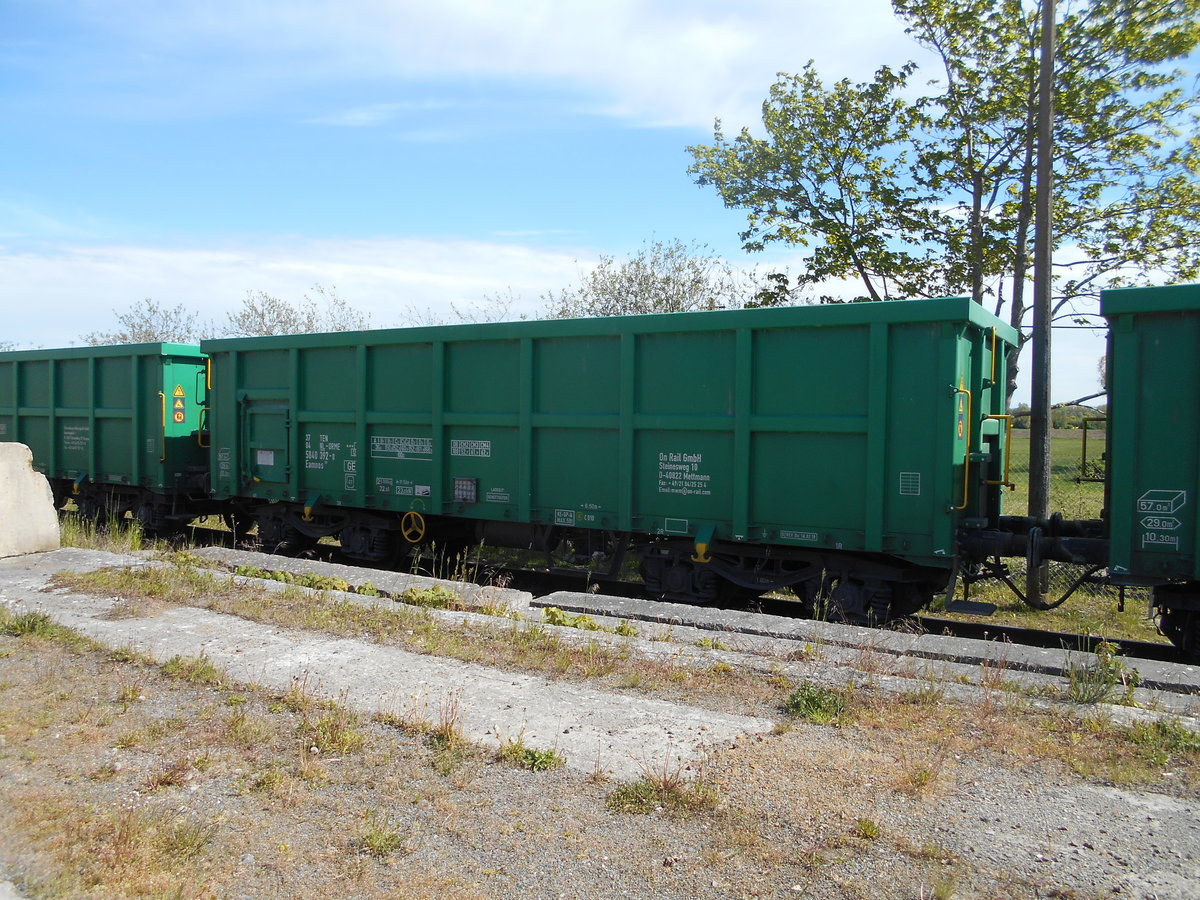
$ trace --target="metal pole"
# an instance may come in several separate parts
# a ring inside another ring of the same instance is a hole
[[[1028,515],[1040,519],[1046,518],[1049,512],[1051,461],[1050,445],[1052,273],[1053,124],[1054,120],[1055,0],[1042,0],[1040,65],[1039,69],[1034,268],[1034,288],[1032,346],[1032,388],[1030,434],[1030,479]],[[1028,572],[1027,587],[1031,596],[1042,596],[1041,572]]]

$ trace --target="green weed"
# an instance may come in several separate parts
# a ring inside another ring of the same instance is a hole
[[[784,708],[790,715],[810,721],[816,724],[828,724],[840,721],[845,716],[847,707],[847,697],[845,692],[809,683],[802,683],[785,701]]]
[[[534,772],[544,771],[565,765],[566,759],[557,749],[539,749],[530,747],[525,744],[522,736],[514,741],[503,741],[497,756],[501,759],[518,767]]]
[[[404,838],[399,830],[389,819],[382,817],[374,810],[368,810],[364,814],[358,827],[354,845],[361,852],[378,857],[385,857],[400,849],[404,843]]]
[[[462,607],[462,598],[455,592],[440,585],[436,585],[426,588],[410,587],[401,593],[398,599],[403,603],[423,608],[446,609],[453,609]]]
[[[1117,646],[1109,642],[1102,642],[1096,646],[1094,662],[1079,664],[1068,657],[1066,672],[1068,683],[1066,693],[1072,701],[1082,704],[1095,704],[1113,700],[1118,684],[1122,689],[1118,701],[1133,706],[1133,691],[1140,683],[1141,678],[1138,670],[1127,667],[1118,654]]]

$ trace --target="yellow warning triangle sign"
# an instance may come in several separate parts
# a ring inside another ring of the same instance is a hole
[[[174,400],[173,409],[178,410],[184,410],[185,408],[184,400],[182,398]]]
[[[184,391],[181,385],[177,384],[174,390],[173,395],[175,397],[185,397]]]

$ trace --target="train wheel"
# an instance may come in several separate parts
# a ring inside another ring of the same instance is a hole
[[[1169,638],[1175,646],[1190,659],[1200,660],[1200,611],[1187,609],[1168,608],[1161,609],[1158,627],[1161,634]]]
[[[251,531],[256,527],[256,521],[252,516],[236,513],[224,513],[222,517],[223,522],[233,535],[234,545],[246,540]]]
[[[912,614],[924,606],[929,600],[929,594],[917,584],[845,577],[841,577],[827,594],[816,601],[817,617],[832,621],[876,627]]]
[[[296,556],[313,546],[316,542],[285,522],[281,517],[271,516],[258,517],[258,532],[264,552],[287,556]]]

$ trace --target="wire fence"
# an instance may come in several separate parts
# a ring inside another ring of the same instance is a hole
[[[1068,520],[1101,518],[1104,505],[1104,481],[1107,449],[1103,421],[1089,420],[1083,427],[1052,430],[1050,511],[1059,513]],[[1119,611],[1122,597],[1118,587],[1085,581],[1060,609],[1048,614],[1030,613],[1030,621],[1048,629],[1063,627],[1080,632],[1111,632],[1112,636],[1156,638],[1155,627],[1145,616],[1148,597],[1144,591],[1126,590],[1124,597],[1125,611]],[[1010,478],[1017,488],[1004,494],[1004,513],[1010,515],[1025,515],[1027,510],[1029,479],[1029,431],[1019,429],[1014,431],[1010,448]],[[1042,582],[1044,599],[1052,602],[1068,591],[1087,570],[1081,566],[1054,562],[1047,564]],[[1024,591],[1026,585],[1025,559],[1007,559],[1014,584]],[[1007,590],[998,587],[988,592],[991,602],[1004,602],[1014,609],[1019,608],[1019,602],[1003,596]]]

